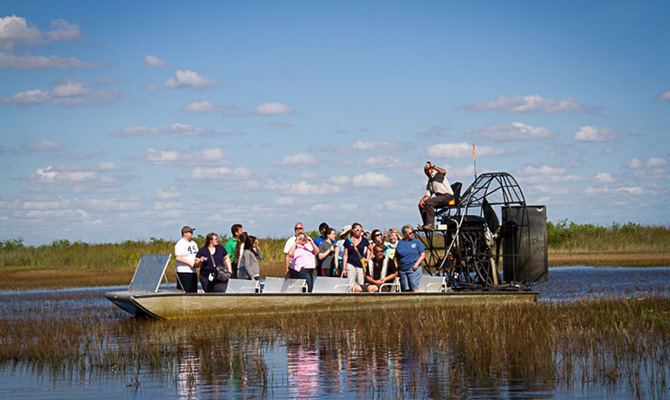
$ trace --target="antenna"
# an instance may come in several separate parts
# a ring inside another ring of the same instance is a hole
[[[477,145],[473,144],[473,149],[472,153],[473,157],[474,171],[474,178],[476,181],[477,177],[476,163],[476,159],[475,152],[476,146]]]

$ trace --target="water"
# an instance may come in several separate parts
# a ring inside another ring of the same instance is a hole
[[[336,341],[328,333],[298,338],[275,338],[269,332],[255,332],[252,325],[247,337],[223,338],[212,343],[212,347],[225,354],[231,366],[209,376],[202,368],[203,354],[194,349],[175,356],[174,361],[157,370],[150,368],[144,363],[134,370],[124,370],[120,367],[96,367],[87,361],[84,367],[51,367],[37,363],[7,361],[0,365],[0,398],[73,399],[163,398],[168,399],[269,398],[326,398],[339,399],[362,398],[528,398],[629,398],[635,395],[632,384],[621,381],[609,385],[578,382],[570,386],[558,384],[547,376],[537,376],[532,379],[510,375],[498,378],[493,382],[482,382],[462,372],[462,366],[455,362],[453,357],[436,348],[429,351],[414,351],[409,347],[377,346],[361,348],[358,341]],[[604,268],[571,267],[550,269],[550,282],[538,286],[541,302],[558,302],[586,298],[656,295],[670,296],[670,268]],[[0,315],[10,323],[25,314],[46,315],[56,319],[85,311],[100,320],[100,324],[122,324],[131,318],[102,298],[102,293],[110,288],[58,291],[0,292]],[[642,393],[643,397],[669,397],[666,391]],[[127,340],[122,332],[119,337],[110,339],[108,345],[114,346],[113,342]],[[156,340],[173,340],[169,337]]]

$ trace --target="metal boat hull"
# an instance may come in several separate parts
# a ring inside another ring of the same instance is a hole
[[[523,303],[536,303],[538,292],[532,291],[493,291],[430,293],[343,293],[321,294],[311,293],[269,294],[257,293],[234,294],[222,293],[142,292],[121,291],[105,293],[105,297],[124,310],[134,315],[146,315],[157,318],[163,319],[204,316],[250,314],[255,315],[288,313],[310,311],[346,311],[380,309],[393,309],[418,306],[444,306],[460,304]]]

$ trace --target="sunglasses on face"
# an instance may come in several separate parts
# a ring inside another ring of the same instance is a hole
[[[379,251],[379,250],[375,252],[378,254],[382,254],[385,252],[383,251]]]
[[[360,228],[357,228],[353,229],[353,231],[356,231],[359,232],[363,230]]]
[[[302,230],[305,228],[301,227],[296,227],[293,229],[298,230]]]

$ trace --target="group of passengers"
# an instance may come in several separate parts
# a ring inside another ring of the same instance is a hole
[[[306,234],[302,223],[297,223],[294,228],[295,235],[288,239],[284,247],[285,261],[285,278],[305,279],[310,293],[313,287],[315,275],[348,277],[355,282],[354,288],[356,292],[390,290],[389,284],[398,277],[403,291],[418,291],[422,273],[421,265],[425,257],[425,251],[421,242],[414,237],[414,231],[411,225],[402,226],[402,239],[395,228],[383,233],[378,230],[364,231],[360,223],[344,226],[336,243],[336,231],[323,222],[319,227],[320,236],[313,240]],[[243,231],[241,224],[234,224],[231,228],[232,238],[223,246],[218,243],[218,235],[209,233],[202,248],[198,249],[192,238],[194,229],[188,226],[182,227],[182,237],[175,246],[175,254],[177,262],[178,288],[188,292],[197,292],[198,277],[197,268],[201,268],[199,278],[204,292],[226,292],[229,276],[245,279],[258,280],[260,271],[258,262],[263,257],[256,238]],[[455,201],[454,192],[446,177],[447,171],[427,160],[424,170],[427,179],[426,192],[419,202],[419,209],[423,222],[419,229],[435,230],[435,208]],[[224,269],[220,275],[218,269]]]
[[[402,226],[402,237],[395,228],[383,233],[379,230],[364,231],[360,222],[344,226],[337,241],[336,231],[324,222],[319,227],[320,236],[313,240],[305,231],[302,223],[297,223],[294,228],[295,235],[287,240],[284,248],[286,272],[284,278],[305,279],[309,293],[313,288],[315,276],[347,277],[354,281],[354,292],[390,291],[394,281],[398,277],[403,291],[418,291],[418,286],[422,273],[421,264],[425,257],[425,251],[420,241],[415,238],[413,228],[409,225]],[[177,263],[177,287],[186,292],[197,292],[199,280],[204,292],[226,292],[229,275],[238,279],[258,280],[260,275],[259,261],[263,259],[257,238],[243,231],[242,224],[234,224],[231,228],[232,237],[223,245],[218,243],[218,235],[212,232],[207,235],[200,250],[192,239],[194,228],[187,226],[182,227],[182,237],[175,246],[175,256]],[[228,274],[217,273],[217,268],[227,270]]]
[[[214,233],[208,233],[200,250],[192,239],[195,228],[184,226],[181,231],[183,237],[175,244],[175,256],[177,264],[177,288],[187,292],[197,292],[198,279],[205,292],[226,292],[229,278],[234,277],[241,279],[258,280],[260,275],[259,261],[262,260],[262,253],[257,238],[243,231],[241,224],[234,224],[231,228],[232,237],[224,245],[218,244],[218,235]],[[229,273],[221,275],[217,273],[217,267],[222,267]],[[197,271],[199,267],[199,280]]]

